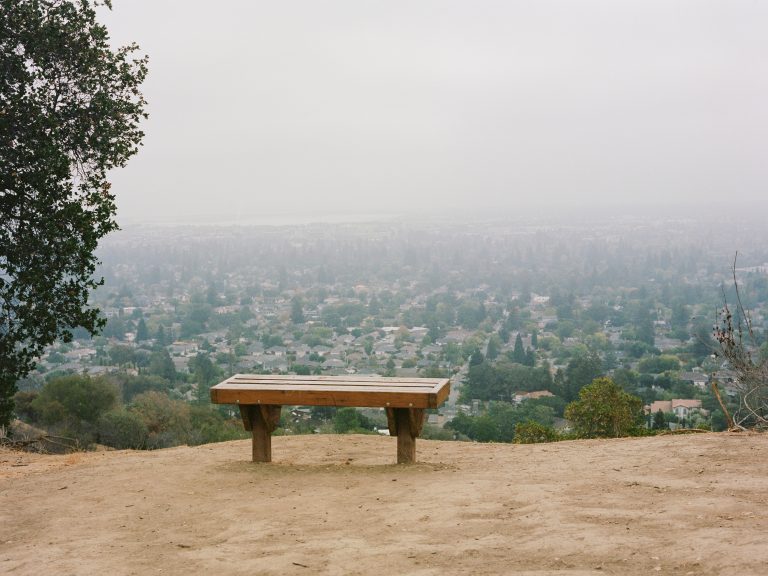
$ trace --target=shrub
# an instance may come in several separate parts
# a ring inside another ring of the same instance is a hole
[[[115,383],[118,388],[122,393],[122,398],[124,402],[128,403],[136,396],[142,393],[151,391],[166,392],[170,389],[170,382],[158,376],[146,375],[140,375],[136,376],[127,374],[114,374],[109,377],[111,381]]]
[[[174,400],[159,392],[151,391],[136,396],[130,410],[140,418],[148,429],[147,447],[151,449],[169,447],[189,443],[192,426],[191,423],[190,406],[181,400]]]
[[[190,410],[191,427],[191,431],[189,439],[189,444],[193,445],[232,440],[245,438],[251,435],[248,431],[243,430],[241,420],[234,420],[225,418],[221,413],[209,406],[192,406]]]
[[[532,421],[528,421],[523,423],[518,423],[515,428],[515,435],[514,442],[520,444],[525,444],[549,442],[557,441],[560,437],[554,428]]]
[[[419,436],[424,439],[450,441],[454,440],[454,433],[449,429],[443,428],[425,423]]]
[[[122,410],[113,410],[102,415],[98,423],[98,437],[100,443],[119,449],[142,449],[146,446],[149,435],[148,427],[138,415],[121,409]]]
[[[36,422],[39,418],[37,410],[33,407],[32,402],[38,397],[38,393],[33,391],[19,391],[14,396],[15,409],[14,410],[17,416],[22,419],[32,422]]]
[[[114,386],[102,378],[91,378],[87,376],[72,375],[53,379],[46,383],[38,397],[31,402],[31,407],[40,413],[42,421],[47,424],[56,424],[69,419],[75,427],[79,427],[82,423],[95,424],[101,415],[115,405],[117,400],[117,392]]]

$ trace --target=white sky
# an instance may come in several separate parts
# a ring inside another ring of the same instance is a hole
[[[279,214],[356,214],[443,211],[501,211],[536,205],[711,204],[726,201],[761,201],[768,196],[768,2],[735,0],[475,1],[329,0],[285,1],[114,0],[114,11],[101,15],[117,45],[136,41],[150,57],[150,74],[144,89],[151,117],[145,124],[145,145],[128,167],[113,174],[121,222],[231,220]]]

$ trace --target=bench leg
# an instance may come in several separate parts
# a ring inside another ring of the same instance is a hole
[[[271,435],[279,423],[281,409],[281,405],[240,405],[241,416],[246,430],[252,431],[252,458],[254,462],[271,462]]]
[[[390,430],[390,435],[397,435],[397,464],[408,464],[416,462],[416,439],[421,431],[425,415],[425,409],[401,408],[387,408],[388,425]]]

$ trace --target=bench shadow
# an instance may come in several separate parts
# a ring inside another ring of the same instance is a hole
[[[407,475],[431,473],[458,470],[458,465],[438,462],[418,462],[411,464],[381,463],[357,463],[352,459],[320,463],[314,462],[274,461],[269,463],[255,462],[248,460],[234,460],[219,464],[217,468],[223,472],[233,473],[256,474],[260,476],[269,476],[276,475],[281,476],[319,473],[326,474],[354,474],[369,475],[388,474]]]

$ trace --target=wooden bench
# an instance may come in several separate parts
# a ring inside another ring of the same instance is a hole
[[[238,404],[245,429],[252,432],[253,462],[271,462],[271,434],[278,425],[282,405],[353,407],[385,407],[390,435],[397,437],[397,463],[411,463],[415,461],[415,440],[421,432],[427,409],[436,408],[447,398],[450,390],[449,379],[409,378],[392,378],[361,376],[324,376],[246,375],[238,374],[212,387],[210,391],[213,404]]]

